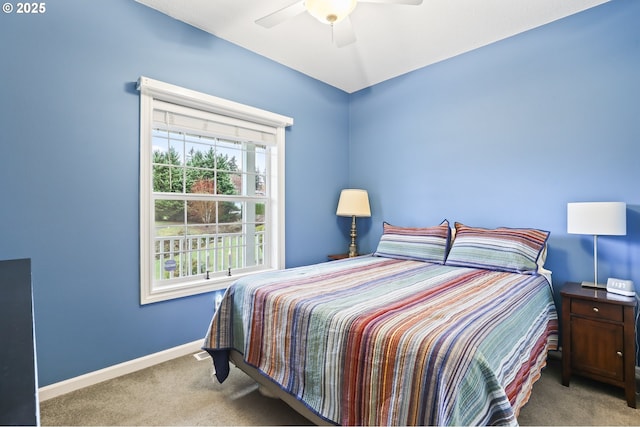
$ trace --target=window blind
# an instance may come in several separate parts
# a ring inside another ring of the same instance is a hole
[[[276,132],[277,128],[262,124],[249,122],[244,120],[177,105],[155,99],[153,106],[153,126],[160,129],[178,131],[189,133],[204,134],[215,137],[246,140],[271,145],[276,145]]]

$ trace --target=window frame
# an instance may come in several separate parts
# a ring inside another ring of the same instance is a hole
[[[156,80],[141,76],[137,83],[137,88],[140,93],[140,176],[139,180],[140,204],[139,220],[140,234],[140,301],[141,305],[199,294],[227,288],[233,281],[252,272],[238,273],[231,276],[206,278],[200,277],[171,286],[156,287],[153,280],[154,262],[154,231],[153,204],[154,200],[152,180],[152,137],[154,104],[164,102],[217,115],[232,126],[241,121],[272,128],[275,140],[270,149],[268,178],[270,187],[267,220],[271,238],[267,243],[269,252],[264,266],[257,271],[281,270],[285,265],[285,199],[285,128],[294,124],[292,118]]]

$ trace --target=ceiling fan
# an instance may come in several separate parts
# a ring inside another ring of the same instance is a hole
[[[356,41],[356,37],[352,27],[349,15],[355,8],[358,3],[371,3],[388,4],[411,5],[420,5],[424,0],[300,0],[254,21],[258,24],[266,28],[271,28],[306,11],[322,23],[331,25],[332,29],[333,40],[337,47],[341,47],[346,46]]]

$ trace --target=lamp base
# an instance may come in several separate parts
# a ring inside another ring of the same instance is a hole
[[[358,256],[357,249],[355,243],[352,242],[352,243],[349,247],[348,257],[354,257]]]
[[[582,287],[594,288],[599,289],[606,289],[606,284],[597,283],[584,281],[581,284]]]
[[[350,233],[351,241],[349,248],[349,257],[354,257],[358,256],[357,252],[356,239],[357,235],[356,224],[356,218],[355,216],[356,215],[352,216],[352,220]]]

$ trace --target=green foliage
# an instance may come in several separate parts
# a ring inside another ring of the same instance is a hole
[[[153,190],[156,192],[181,192],[183,187],[183,174],[180,165],[180,156],[172,146],[168,152],[153,151]],[[158,200],[155,206],[155,217],[156,221],[182,221],[183,202],[178,201]]]
[[[229,158],[228,155],[216,154],[212,147],[206,152],[191,150],[183,168],[180,154],[171,146],[167,152],[153,151],[153,192],[179,193],[186,192],[205,194],[237,194],[236,185],[240,186],[241,182],[234,183],[234,178],[239,181],[238,167],[235,157]],[[185,205],[183,201],[157,200],[155,207],[155,221],[183,221]],[[210,223],[214,220],[217,207],[216,201],[189,202],[188,214],[196,221],[203,223]],[[227,208],[221,210],[219,221],[224,222],[235,220],[235,215],[229,215],[229,211],[233,211],[233,204]],[[224,205],[230,204],[226,201]]]
[[[191,151],[187,162],[186,179],[187,188],[192,189],[194,184],[200,180],[215,181],[215,194],[236,194],[236,190],[230,172],[236,172],[238,169],[235,157],[230,159],[227,155],[216,154],[212,147],[207,152],[195,151]]]
[[[167,152],[153,151],[153,188],[155,192],[181,192],[183,185],[183,175],[182,170],[179,166],[181,165],[180,156],[172,146]]]

